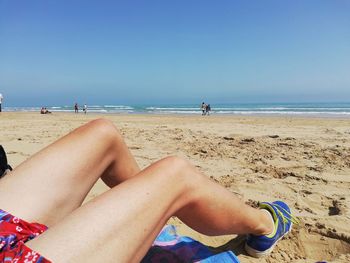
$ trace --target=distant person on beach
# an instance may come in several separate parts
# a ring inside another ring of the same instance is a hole
[[[84,104],[83,109],[83,111],[86,115],[87,113],[87,104]]]
[[[51,114],[51,112],[47,110],[47,108],[46,107],[42,107],[40,113],[43,114]]]
[[[2,112],[2,106],[3,98],[4,98],[2,94],[0,92],[0,112]]]
[[[207,114],[206,113],[206,108],[207,104],[206,106],[205,102],[202,102],[201,106],[202,114],[203,115]]]
[[[79,111],[78,103],[75,103],[74,108],[75,113],[78,113]]]
[[[62,262],[140,262],[169,218],[175,216],[192,228],[206,235],[247,234],[245,245],[247,253],[257,258],[270,254],[278,241],[290,231],[296,220],[291,214],[289,207],[282,201],[260,203],[260,209],[250,207],[234,194],[204,175],[188,161],[179,157],[166,157],[141,170],[122,137],[120,132],[110,121],[99,119],[83,125],[26,160],[0,180],[0,259],[5,259],[9,262],[29,262],[33,263]],[[100,177],[110,189],[89,202],[82,204],[90,190]]]
[[[209,103],[207,106],[206,104],[206,113],[208,116],[211,110],[211,107]]]

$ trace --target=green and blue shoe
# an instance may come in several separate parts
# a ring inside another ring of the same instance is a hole
[[[274,230],[271,234],[267,235],[256,236],[251,234],[247,236],[245,247],[246,251],[249,255],[257,258],[269,255],[279,240],[283,238],[287,234],[291,231],[293,223],[297,225],[298,221],[297,218],[293,217],[289,208],[288,205],[281,201],[276,201],[272,203],[264,202],[260,204],[260,209],[266,209],[271,214],[274,221]]]

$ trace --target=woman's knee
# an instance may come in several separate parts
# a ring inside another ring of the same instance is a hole
[[[97,139],[102,139],[106,140],[111,139],[111,140],[122,139],[121,133],[113,123],[112,121],[103,118],[99,118],[89,122],[87,125],[88,128],[93,134]]]
[[[177,171],[185,169],[188,169],[191,165],[189,161],[184,158],[177,156],[168,156],[160,160],[160,162],[161,162],[165,165],[172,168],[172,170]]]
[[[173,176],[175,180],[180,182],[184,182],[187,184],[195,183],[196,179],[197,181],[197,176],[200,176],[200,174],[196,169],[189,161],[184,158],[176,156],[169,156],[160,160],[160,164],[168,171],[165,174],[169,177]]]

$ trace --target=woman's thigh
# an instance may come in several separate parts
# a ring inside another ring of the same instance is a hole
[[[111,134],[108,128],[110,124],[103,120],[98,120],[89,123],[79,128],[40,151],[14,169],[11,173],[0,180],[0,208],[9,212],[16,216],[28,221],[35,221],[49,226],[54,224],[75,209],[80,206],[89,191],[100,176],[112,161],[108,154]]]
[[[150,166],[131,179],[127,180],[77,209],[61,221],[41,235],[27,243],[26,245],[54,262],[139,262],[142,258],[169,217],[185,203],[188,198],[185,193],[190,192],[186,183],[178,169],[171,164],[175,163],[171,159],[167,158]]]

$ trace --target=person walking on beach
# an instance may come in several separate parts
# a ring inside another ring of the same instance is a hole
[[[75,113],[78,113],[79,110],[78,103],[75,103],[74,108]]]
[[[265,202],[260,204],[260,209],[250,207],[228,190],[212,181],[188,161],[179,157],[169,156],[155,162],[141,170],[122,137],[121,133],[110,121],[99,119],[83,125],[26,160],[7,175],[0,180],[0,259],[18,263],[27,262],[35,263],[60,262],[140,262],[169,218],[175,216],[193,229],[207,235],[246,234],[245,248],[249,255],[256,257],[266,256],[272,251],[278,241],[289,232],[296,220],[291,214],[289,207],[283,201]],[[110,189],[88,203],[82,204],[86,196],[100,177]],[[84,151],[84,158],[80,157]]]
[[[86,115],[87,113],[87,104],[84,104],[83,109],[83,111]]]
[[[209,103],[207,106],[206,104],[206,113],[208,116],[211,110],[211,107]]]
[[[0,112],[2,112],[2,104],[3,100],[3,96],[0,92]]]
[[[207,114],[206,113],[206,109],[207,105],[206,106],[205,102],[202,102],[201,106],[202,114],[203,115]]]

